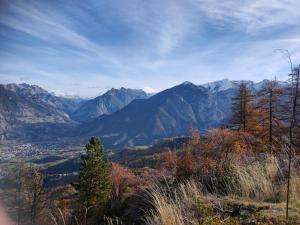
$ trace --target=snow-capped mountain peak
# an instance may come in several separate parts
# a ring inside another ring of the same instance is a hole
[[[236,84],[232,81],[228,79],[225,79],[221,80],[213,82],[206,83],[202,85],[200,85],[210,90],[211,91],[215,92],[216,91],[222,91],[227,90],[234,87],[235,85]]]

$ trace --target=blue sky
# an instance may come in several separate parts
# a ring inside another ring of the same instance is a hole
[[[0,0],[0,83],[7,83],[11,82],[36,84],[50,91],[60,94],[78,95],[86,97],[92,97],[112,87],[122,87],[140,88],[153,92],[159,91],[185,81],[189,81],[199,84],[225,78],[234,79],[244,79],[258,81],[276,76],[280,79],[286,79],[289,68],[287,61],[276,49],[289,49],[295,64],[300,63],[300,0],[228,0],[224,1],[214,0],[90,0],[23,0]]]

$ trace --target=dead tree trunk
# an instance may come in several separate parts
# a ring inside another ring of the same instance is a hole
[[[291,100],[292,104],[290,120],[289,133],[289,142],[288,146],[289,150],[288,155],[288,178],[287,189],[286,210],[286,220],[288,224],[289,211],[289,207],[290,189],[291,169],[292,156],[293,154],[294,130],[296,123],[296,119],[297,105],[299,97],[299,90],[300,68],[296,68],[292,71],[291,78]]]

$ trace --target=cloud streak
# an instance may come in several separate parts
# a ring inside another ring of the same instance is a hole
[[[195,6],[199,9],[199,11],[207,16],[209,20],[224,28],[229,24],[234,26],[245,31],[250,32],[260,30],[264,28],[269,28],[279,26],[288,26],[290,25],[297,26],[300,18],[300,14],[299,10],[294,10],[300,8],[300,2],[293,0],[264,0],[242,1],[231,0],[227,1],[221,1],[213,0],[209,1],[205,0],[198,0],[194,2]]]
[[[36,1],[9,0],[4,1],[0,10],[0,82],[17,82],[26,81],[39,84],[47,89],[79,94],[85,96],[94,96],[108,87],[117,87],[124,86],[158,91],[187,80],[197,83],[202,83],[227,77],[231,79],[249,79],[258,80],[275,76],[285,80],[288,68],[285,59],[275,49],[289,49],[296,64],[300,61],[300,29],[298,25],[300,18],[300,2],[296,0],[256,0],[250,1],[230,0],[226,1],[210,0],[151,0],[147,1],[131,0],[112,0],[108,2],[91,0],[85,2],[74,0]],[[71,85],[78,82],[82,87]],[[106,87],[98,89],[89,87]]]

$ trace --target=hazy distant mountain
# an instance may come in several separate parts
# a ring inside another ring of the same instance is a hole
[[[39,100],[39,99],[35,97],[34,92],[39,90],[34,87],[29,97],[24,97],[22,92],[19,96],[17,85],[0,85],[0,135],[1,139],[6,138],[11,130],[17,126],[25,124],[42,123],[42,122],[49,123],[65,123],[69,121],[68,115],[62,111],[58,110],[56,107]]]
[[[112,89],[108,91],[104,94],[86,102],[70,115],[72,119],[78,121],[86,121],[95,118],[104,114],[110,114],[122,108],[128,104],[135,99],[144,99],[148,97],[147,93],[141,90],[131,89],[127,89],[123,87],[119,89]]]
[[[135,100],[120,110],[110,115],[103,115],[89,122],[82,124],[78,129],[80,135],[94,135],[101,136],[104,142],[113,146],[113,147],[149,144],[161,138],[182,135],[186,135],[190,128],[196,128],[202,130],[206,130],[211,128],[220,126],[229,120],[231,113],[231,100],[236,90],[237,85],[233,83],[230,86],[226,80],[226,87],[219,83],[218,88],[211,88],[213,84],[201,86],[197,86],[189,82],[185,82],[182,84],[161,92],[147,99],[143,99]]]
[[[0,139],[7,138],[11,136],[18,138],[22,138],[30,133],[31,130],[37,126],[42,127],[46,130],[49,130],[49,126],[57,126],[57,124],[66,124],[72,122],[68,114],[78,108],[84,101],[84,100],[77,98],[70,98],[58,97],[35,85],[21,84],[8,84],[6,85],[0,85]],[[43,133],[32,133],[33,136],[43,135]]]
[[[234,88],[234,89],[238,88],[238,85],[242,82],[246,83],[248,87],[249,88],[254,92],[258,91],[265,87],[269,82],[270,80],[265,79],[261,81],[256,83],[252,81],[246,80],[234,80],[225,79],[217,81],[208,83],[201,85],[202,86],[206,88],[210,91],[213,92],[217,92],[226,90]],[[278,81],[279,85],[284,88],[288,86],[288,83],[284,81]]]
[[[81,104],[85,102],[85,100],[77,97],[75,98],[55,96],[54,94],[48,92],[40,87],[36,85],[31,85],[23,83],[21,84],[10,84],[4,85],[5,88],[12,91],[18,96],[21,98],[34,101],[39,104],[45,105],[47,106],[51,106],[68,114],[69,114],[76,110]]]

